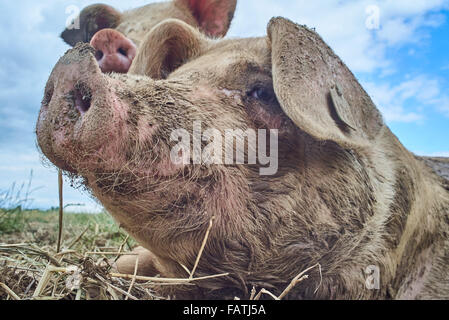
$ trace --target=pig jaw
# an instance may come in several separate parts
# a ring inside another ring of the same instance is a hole
[[[124,125],[127,118],[126,105],[117,96],[112,88],[123,86],[119,81],[111,79],[102,74],[95,60],[91,47],[87,45],[80,45],[69,51],[62,57],[54,69],[47,84],[36,128],[39,147],[47,158],[57,166],[64,170],[81,175],[86,171],[90,171],[107,162],[107,166],[112,168],[122,162],[119,141],[125,141],[127,135]]]

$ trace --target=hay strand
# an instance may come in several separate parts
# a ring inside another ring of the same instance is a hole
[[[58,172],[58,179],[59,209],[59,228],[58,233],[57,248],[56,253],[59,253],[60,251],[62,239],[63,221],[63,174],[61,169],[59,169]]]
[[[193,279],[194,274],[197,268],[203,252],[205,247],[211,230],[213,225],[213,222],[215,218],[213,215],[210,221],[209,226],[204,237],[200,250],[197,257],[193,268],[190,274],[189,279]]]
[[[0,287],[4,289],[9,296],[15,300],[21,300],[19,296],[5,284],[1,282],[0,283]]]

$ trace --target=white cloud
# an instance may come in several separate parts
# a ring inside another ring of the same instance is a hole
[[[437,79],[426,75],[422,75],[405,80],[401,83],[393,85],[386,83],[380,84],[373,82],[364,82],[363,85],[372,98],[374,102],[383,114],[387,122],[415,122],[423,120],[426,109],[430,107],[441,112],[446,113],[449,117],[449,95],[443,91],[441,82]]]

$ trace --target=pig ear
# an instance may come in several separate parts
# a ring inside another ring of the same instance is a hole
[[[168,75],[190,59],[198,55],[201,50],[202,46],[206,41],[200,33],[194,28],[180,20],[174,19],[168,19],[153,28],[141,45],[128,73],[132,74],[149,76],[154,79],[166,79]]]
[[[122,14],[112,7],[101,4],[94,4],[83,9],[80,14],[76,19],[70,29],[68,27],[62,32],[61,37],[68,45],[75,46],[79,42],[89,43],[92,38],[99,30],[107,28],[116,28],[120,22]]]
[[[325,43],[317,33],[304,26],[300,26],[288,20],[281,18],[273,18],[268,25],[268,35],[272,51],[272,70],[275,93],[282,108],[287,115],[300,129],[321,141],[331,140],[348,149],[366,146],[379,132],[384,125],[381,115],[370,98],[360,85],[352,73]]]
[[[202,32],[211,37],[224,37],[229,29],[236,7],[237,0],[175,0],[175,3],[186,7],[190,10],[197,21]]]

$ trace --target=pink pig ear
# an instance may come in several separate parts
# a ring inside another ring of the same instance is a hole
[[[237,0],[175,0],[175,3],[186,7],[190,10],[197,21],[202,32],[211,37],[224,37],[229,29],[235,12]]]
[[[171,73],[190,59],[201,54],[203,44],[207,42],[206,37],[200,33],[197,29],[186,23],[177,19],[168,19],[153,28],[139,48],[138,53],[133,62],[128,72],[130,74],[150,76],[153,79],[166,79],[170,73]]]

